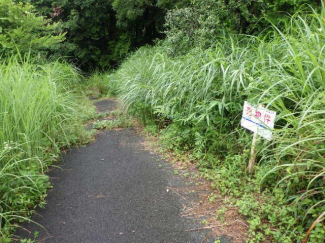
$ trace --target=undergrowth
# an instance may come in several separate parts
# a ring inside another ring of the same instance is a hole
[[[322,242],[325,237],[325,180],[325,62],[325,15],[314,11],[310,14],[293,16],[280,31],[275,25],[258,36],[224,35],[211,47],[207,49],[195,48],[183,55],[171,57],[163,45],[141,48],[127,59],[116,72],[106,77],[106,84],[110,92],[117,93],[130,113],[135,115],[152,131],[159,134],[163,144],[174,151],[189,152],[193,160],[198,161],[197,166],[222,194],[231,195],[242,214],[246,216],[250,226],[248,242]],[[277,112],[276,126],[274,130],[274,139],[270,142],[260,139],[257,148],[257,165],[251,177],[246,171],[252,134],[239,127],[243,104],[246,100],[255,104],[261,104],[268,108]]]
[[[108,114],[109,117],[110,115],[111,119],[98,120],[94,122],[93,123],[92,127],[95,129],[101,130],[104,129],[108,130],[122,128],[128,128],[133,127],[134,123],[134,121],[129,117],[122,113],[118,111],[114,111],[109,113]]]
[[[82,122],[88,115],[83,111],[86,104],[82,95],[76,88],[80,82],[80,77],[77,71],[70,65],[57,62],[42,65],[12,57],[0,63],[0,156],[0,242],[10,242],[12,232],[19,222],[28,220],[36,205],[44,206],[43,200],[50,185],[48,176],[44,174],[50,165],[58,159],[61,148],[70,146],[75,143],[82,143],[87,139],[87,135],[82,128]]]

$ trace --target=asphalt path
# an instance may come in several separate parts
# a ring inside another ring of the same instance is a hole
[[[210,230],[191,230],[202,227],[200,219],[189,219],[181,216],[182,206],[181,197],[167,188],[185,186],[183,179],[173,174],[173,168],[159,157],[143,149],[142,144],[144,138],[133,129],[121,129],[123,130],[100,131],[96,141],[84,147],[74,148],[62,156],[62,162],[58,164],[58,168],[52,169],[49,174],[53,188],[49,190],[46,200],[48,205],[43,209],[38,209],[32,219],[43,226],[44,228],[32,223],[24,223],[16,234],[18,238],[33,238],[34,232],[40,232],[36,242],[63,243],[159,243],[199,243],[204,242],[208,243],[215,242],[210,236]],[[99,112],[108,111],[114,109],[115,105],[114,101],[100,101],[95,104]],[[232,242],[227,237],[221,242]]]

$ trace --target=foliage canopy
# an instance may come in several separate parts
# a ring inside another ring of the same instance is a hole
[[[59,45],[64,39],[64,35],[57,32],[57,24],[53,24],[48,20],[44,20],[43,16],[38,16],[33,6],[29,4],[19,3],[15,3],[11,0],[0,0],[0,55],[6,55],[16,53],[18,52],[23,55],[27,53],[35,54],[47,55],[49,51],[53,51],[57,50]]]
[[[287,14],[293,13],[307,3],[316,7],[320,5],[319,0],[285,0],[281,1],[271,0],[261,0],[257,1],[247,0],[240,1],[236,0],[176,0],[89,0],[85,1],[69,0],[24,0],[33,4],[41,13],[56,22],[61,24],[61,31],[67,33],[67,39],[60,49],[59,55],[66,56],[84,69],[108,69],[117,66],[127,54],[146,44],[154,44],[156,39],[162,39],[167,35],[171,45],[177,46],[182,51],[176,49],[176,55],[199,43],[204,47],[210,46],[222,32],[251,33],[257,32],[269,25],[269,21],[278,22],[285,20]]]
[[[67,32],[67,40],[62,47],[60,53],[61,56],[68,56],[74,59],[75,63],[87,70],[96,68],[105,69],[114,67],[128,53],[145,44],[153,44],[155,39],[163,37],[163,31],[164,17],[167,9],[173,1],[166,0],[162,1],[144,0],[131,1],[109,0],[98,0],[76,1],[59,0],[55,1],[45,0],[29,0],[32,4],[36,6],[41,13],[46,15],[54,21],[61,24],[62,31]]]

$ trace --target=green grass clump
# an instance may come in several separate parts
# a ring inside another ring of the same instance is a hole
[[[18,62],[16,58],[12,58],[0,64],[0,75],[1,79],[0,86],[0,242],[10,242],[10,234],[18,221],[27,220],[36,203],[40,202],[44,199],[49,183],[48,177],[44,173],[51,162],[57,159],[61,148],[69,146],[73,143],[78,142],[82,134],[81,129],[80,108],[78,102],[78,96],[72,91],[79,83],[79,76],[75,69],[66,64],[57,63],[38,65],[31,62]]]
[[[284,242],[321,242],[325,237],[324,221],[325,215],[325,34],[325,13],[315,13],[294,16],[281,31],[275,25],[258,36],[223,36],[210,49],[195,48],[183,56],[170,57],[162,46],[142,48],[124,62],[119,70],[109,76],[110,81],[129,111],[137,115],[145,124],[154,122],[162,129],[161,136],[164,144],[172,149],[181,151],[188,150],[199,160],[198,166],[221,192],[239,198],[237,205],[250,223],[250,242],[269,241]],[[252,136],[239,126],[244,100],[257,104],[262,104],[278,113],[273,142],[259,140],[257,159],[258,163],[253,177],[248,176],[246,170]]]
[[[91,92],[99,97],[110,97],[116,95],[116,88],[115,86],[116,84],[110,81],[110,77],[109,74],[105,73],[96,72],[88,78],[87,79],[85,84],[88,90],[87,92]]]
[[[94,122],[93,124],[93,128],[96,129],[100,130],[104,129],[109,130],[120,128],[129,128],[134,126],[133,121],[127,117],[122,116],[124,115],[120,115],[110,120],[99,120]]]

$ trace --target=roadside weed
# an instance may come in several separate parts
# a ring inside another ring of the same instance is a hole
[[[168,149],[173,150],[175,154],[189,153],[197,163],[197,167],[220,193],[230,195],[237,200],[237,205],[242,214],[246,215],[250,224],[250,242],[260,242],[264,240],[273,240],[277,242],[305,242],[325,238],[324,230],[325,210],[325,186],[324,182],[325,168],[325,61],[325,31],[324,11],[319,14],[312,10],[312,14],[294,15],[281,30],[275,26],[264,31],[258,36],[224,35],[217,40],[214,46],[207,49],[195,48],[183,55],[171,57],[162,45],[141,48],[127,59],[118,70],[109,76],[111,87],[118,93],[127,111],[136,116],[146,125],[158,127],[161,143]],[[252,103],[264,105],[278,114],[272,143],[259,139],[257,150],[257,163],[254,175],[250,177],[246,171],[252,135],[240,127],[240,122],[243,104],[246,100]],[[271,209],[278,211],[274,214]]]

